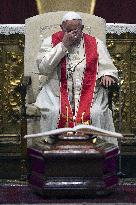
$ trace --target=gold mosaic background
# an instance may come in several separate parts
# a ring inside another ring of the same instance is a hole
[[[21,80],[23,76],[23,55],[24,47],[23,49],[24,41],[24,36],[17,35],[13,35],[7,36],[1,35],[0,42],[0,134],[20,134],[20,120],[21,118],[20,113],[20,109],[22,104],[21,99],[21,97],[18,91],[17,92],[17,87],[21,81]]]
[[[119,36],[115,35],[108,35],[107,38],[107,43],[108,49],[113,59],[114,63],[118,69],[119,70],[120,84],[121,87],[120,92],[120,99],[116,94],[114,97],[115,109],[114,116],[114,120],[117,132],[119,129],[123,133],[130,133],[134,132],[136,125],[136,36],[133,34],[127,33]]]

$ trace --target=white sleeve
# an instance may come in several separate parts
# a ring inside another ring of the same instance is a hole
[[[96,39],[97,41],[98,58],[98,74],[97,78],[99,78],[103,76],[108,75],[113,77],[117,79],[118,79],[118,71],[116,67],[114,65],[111,58],[109,53],[106,47],[103,42],[98,39]]]
[[[58,43],[55,47],[52,47],[52,39],[53,38],[49,37],[45,39],[44,40],[38,54],[37,59],[37,63],[40,74],[47,75],[53,74],[52,73],[57,65],[58,65],[61,59],[66,55],[67,51],[67,50],[62,43],[63,42]]]

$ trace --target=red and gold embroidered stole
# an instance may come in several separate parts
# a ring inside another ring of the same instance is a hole
[[[84,39],[86,63],[86,67],[84,73],[84,78],[82,83],[82,87],[79,104],[77,112],[74,117],[74,115],[70,104],[68,93],[68,87],[66,73],[66,55],[60,62],[61,70],[60,91],[60,105],[61,103],[60,112],[60,117],[58,126],[59,128],[66,127],[74,127],[75,125],[84,123],[86,124],[90,124],[90,109],[92,105],[93,100],[96,81],[97,69],[98,56],[97,51],[97,47],[96,40],[94,37],[90,36],[87,34],[83,34]],[[64,34],[60,31],[52,35],[52,40],[53,46],[55,46],[59,43],[63,41],[62,40]]]

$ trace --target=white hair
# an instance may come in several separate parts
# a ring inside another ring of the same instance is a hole
[[[73,11],[69,11],[71,12],[67,12],[64,16],[63,15],[62,22],[64,22],[68,20],[75,20],[75,19],[79,20],[83,21],[82,20],[81,16],[77,13]]]

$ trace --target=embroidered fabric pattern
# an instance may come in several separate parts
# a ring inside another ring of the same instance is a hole
[[[107,23],[106,26],[106,33],[114,33],[120,35],[120,34],[128,32],[128,33],[132,33],[136,34],[136,24],[118,24],[114,23],[116,24],[112,23]]]
[[[112,23],[107,23],[106,26],[106,33],[114,33],[118,35],[119,35],[126,32],[132,33],[136,34],[136,24],[125,24],[117,23],[119,24],[115,23],[116,24]],[[25,34],[25,24],[0,24],[0,34],[8,35],[17,33],[20,34]],[[43,29],[49,29],[49,26],[47,26]],[[55,25],[51,26],[54,28],[57,26]]]
[[[81,68],[80,71],[79,73],[79,71],[75,73],[75,70],[79,70],[79,68],[78,66],[85,60],[85,56],[84,44],[83,37],[82,40],[80,44],[76,47],[71,48],[71,49],[67,54],[67,70],[68,88],[69,98],[72,109],[75,114],[76,110],[77,112],[78,106],[77,100],[81,94],[81,90],[78,90],[78,86],[79,87],[82,85],[78,85],[82,83],[79,79],[80,77],[76,75],[83,75],[84,69],[85,71],[85,65],[84,68],[81,72]],[[80,51],[83,47],[84,53],[84,54],[81,55]],[[76,77],[75,81],[73,80],[75,74],[76,76]],[[82,59],[81,57],[82,55]],[[76,93],[75,91],[76,89]],[[76,99],[76,103],[75,101]],[[78,81],[80,82],[77,82]]]
[[[0,24],[0,34],[9,35],[18,33],[19,34],[25,34],[25,25],[23,24]]]

